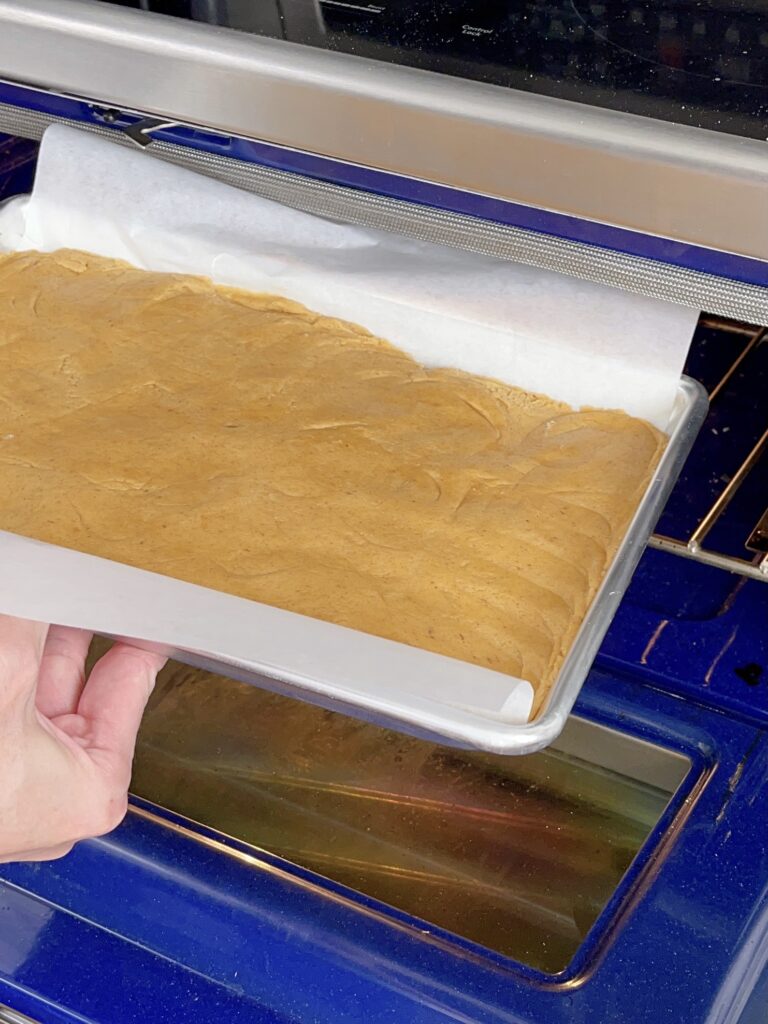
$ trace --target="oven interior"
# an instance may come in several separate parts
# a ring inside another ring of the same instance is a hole
[[[132,786],[138,796],[267,851],[444,931],[550,974],[567,965],[687,774],[690,764],[684,756],[581,720],[572,720],[556,748],[522,758],[479,754],[438,746],[174,663],[164,670],[142,730]]]

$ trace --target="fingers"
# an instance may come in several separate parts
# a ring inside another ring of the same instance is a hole
[[[93,751],[84,743],[78,742],[57,723],[67,724],[77,737],[81,735],[84,723],[81,715],[62,715],[54,722],[35,712],[23,729],[0,738],[0,857],[7,861],[48,859],[65,854],[64,847],[85,838],[106,834],[118,825],[126,813],[130,763],[108,752]]]
[[[116,774],[123,777],[127,788],[137,735],[143,713],[154,685],[157,674],[166,662],[164,657],[123,644],[117,643],[94,665],[81,697],[77,712],[86,720],[87,748],[92,757],[100,753],[105,756],[113,766]]]
[[[77,630],[51,628],[43,625],[0,616],[0,862],[49,860],[65,855],[77,839],[108,833],[119,824],[125,814],[134,746],[143,711],[165,658],[118,643],[98,662],[84,686],[81,679],[90,636]],[[16,714],[7,697],[17,696],[24,713]],[[39,709],[34,702],[39,672],[40,676]]]
[[[92,637],[91,633],[83,630],[56,626],[51,626],[45,644],[40,665],[36,698],[36,705],[41,714],[49,718],[53,718],[74,713],[77,709],[85,680],[85,662]]]
[[[23,695],[32,696],[35,691],[38,671],[48,629],[46,624],[0,615],[0,701],[5,702]]]

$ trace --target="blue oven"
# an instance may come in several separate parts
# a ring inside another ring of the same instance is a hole
[[[748,3],[489,3],[315,2],[0,0],[0,199],[29,190],[40,134],[53,121],[72,124],[315,213],[440,241],[686,303],[703,311],[685,369],[710,392],[710,413],[561,738],[547,751],[515,759],[448,749],[175,664],[164,671],[141,729],[129,816],[113,834],[81,844],[62,861],[0,867],[0,1021],[113,1024],[174,1021],[525,1024],[581,1022],[760,1024],[768,1019],[768,348],[768,153],[766,142],[768,24]]]

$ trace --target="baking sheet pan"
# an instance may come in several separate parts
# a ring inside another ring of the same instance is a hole
[[[178,659],[443,742],[507,753],[523,753],[544,747],[560,732],[623,591],[703,417],[706,401],[699,387],[679,377],[695,319],[691,311],[474,255],[327,222],[252,196],[69,129],[55,128],[45,138],[33,198],[12,204],[0,214],[0,246],[8,249],[78,247],[152,269],[206,273],[218,282],[277,292],[330,314],[354,320],[395,342],[429,365],[448,365],[492,375],[572,403],[620,407],[651,420],[671,435],[665,454],[539,716],[528,723],[533,691],[525,681],[369,635],[7,533],[0,533],[0,612],[87,628],[152,646]]]

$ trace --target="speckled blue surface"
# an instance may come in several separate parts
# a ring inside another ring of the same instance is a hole
[[[111,837],[82,844],[67,859],[49,864],[5,866],[0,873],[7,883],[0,890],[0,999],[45,1021],[79,1019],[109,1022],[228,1020],[333,1022],[540,1021],[707,1021],[714,1005],[743,997],[751,959],[765,955],[768,908],[768,861],[765,809],[768,804],[768,744],[763,732],[749,724],[616,675],[595,670],[579,704],[579,713],[676,746],[692,756],[696,799],[678,807],[675,827],[653,835],[622,892],[597,922],[567,977],[547,978],[485,954],[263,853],[250,864],[228,855],[134,814]]]

